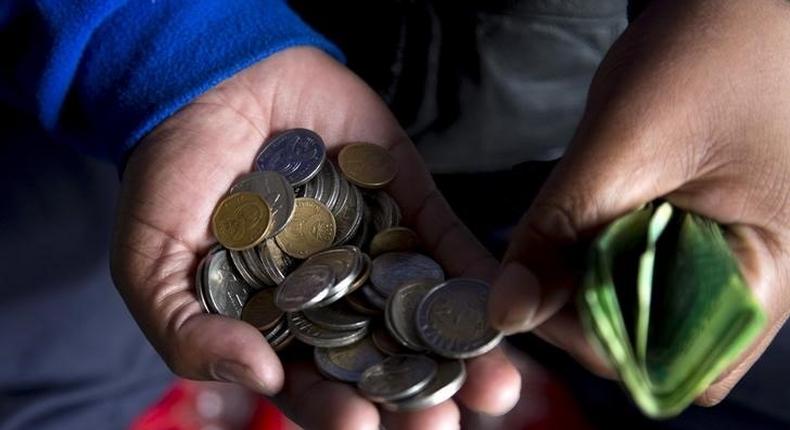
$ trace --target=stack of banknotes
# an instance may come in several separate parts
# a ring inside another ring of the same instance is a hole
[[[649,417],[666,418],[679,414],[747,349],[765,324],[766,316],[753,296],[725,239],[723,228],[711,220],[676,208],[664,202],[649,205],[621,217],[606,228],[593,244],[579,297],[581,314],[589,338],[608,360],[638,407]]]

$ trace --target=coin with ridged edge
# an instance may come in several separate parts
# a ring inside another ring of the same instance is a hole
[[[384,403],[383,408],[394,411],[409,411],[426,409],[437,405],[449,399],[459,391],[466,379],[466,372],[464,363],[460,360],[439,361],[437,373],[427,386],[415,395],[393,403]]]
[[[290,129],[275,136],[266,141],[263,148],[256,157],[255,164],[258,171],[275,171],[285,177],[293,187],[304,184],[318,174],[326,158],[326,152],[324,143],[320,136],[311,130],[303,129]]]
[[[364,371],[370,367],[384,360],[387,357],[379,351],[373,343],[369,335],[359,341],[347,346],[335,348],[314,348],[314,360],[317,367],[323,374],[335,379],[346,382],[355,383],[359,381]]]
[[[391,402],[409,397],[417,393],[425,387],[435,375],[437,371],[437,363],[429,357],[416,355],[398,355],[389,357],[383,361],[365,370],[358,384],[360,391],[369,399],[375,402]]]
[[[270,211],[268,206],[260,196],[254,193],[246,192],[238,192],[226,196],[219,202],[212,215],[211,222],[213,234],[225,248],[238,251],[252,247],[264,240],[266,232],[270,225]]]
[[[504,335],[489,325],[487,307],[489,286],[481,280],[458,278],[448,281],[435,287],[428,292],[418,306],[416,318],[417,329],[424,343],[432,352],[445,358],[466,359],[481,355],[496,347]]]
[[[314,199],[308,198],[296,198],[295,203],[295,211],[291,221],[280,234],[274,238],[282,251],[295,258],[304,259],[331,246],[334,240],[336,228],[335,219],[329,210],[321,203]]]
[[[346,144],[338,153],[338,164],[342,172],[351,182],[360,187],[373,189],[384,187],[396,177],[398,170],[397,162],[387,149],[379,145],[363,142]]]
[[[280,309],[289,312],[293,312],[301,310],[311,306],[319,302],[326,297],[335,281],[335,276],[334,272],[330,266],[322,264],[315,264],[313,265],[301,267],[287,276],[277,289],[275,300],[276,306]]]

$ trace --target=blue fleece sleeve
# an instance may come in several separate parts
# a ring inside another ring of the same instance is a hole
[[[329,42],[311,29],[281,0],[37,0],[11,0],[0,8],[0,51],[5,58],[0,64],[0,103],[31,115],[55,139],[69,144],[88,154],[120,162],[137,141],[159,123],[195,97],[236,72],[278,51],[297,45],[314,45],[342,60],[342,54]]]

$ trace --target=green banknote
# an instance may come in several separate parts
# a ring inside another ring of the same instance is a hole
[[[723,234],[722,227],[709,219],[674,208],[668,202],[639,209],[616,220],[598,237],[592,246],[579,298],[581,315],[589,337],[616,370],[626,389],[640,409],[649,417],[662,418],[677,415],[711,384],[752,342],[766,322],[765,314],[749,290]]]

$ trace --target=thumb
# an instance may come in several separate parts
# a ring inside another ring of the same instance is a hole
[[[660,121],[653,117],[648,127],[631,111],[610,109],[584,118],[571,146],[563,159],[556,167],[512,234],[499,276],[494,282],[489,307],[492,325],[507,333],[531,330],[556,313],[567,301],[573,289],[580,266],[572,253],[574,246],[617,217],[675,189],[685,182],[696,164],[690,150],[696,145],[686,145],[676,126],[668,127],[673,121]]]

